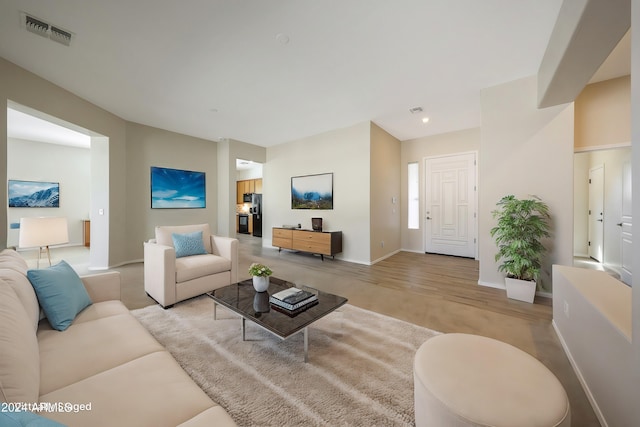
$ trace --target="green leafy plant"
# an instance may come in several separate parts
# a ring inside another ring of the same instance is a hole
[[[497,204],[497,209],[492,212],[493,217],[497,219],[497,225],[490,230],[490,234],[494,238],[499,249],[495,256],[496,263],[502,260],[498,270],[507,273],[507,277],[530,281],[537,281],[541,268],[541,262],[546,249],[541,242],[542,237],[549,237],[550,221],[549,207],[539,198],[533,195],[531,199],[519,199],[511,194],[502,198]]]
[[[252,263],[249,268],[249,274],[252,276],[259,276],[261,277],[268,276],[272,275],[272,270],[267,266],[262,264],[256,263]]]

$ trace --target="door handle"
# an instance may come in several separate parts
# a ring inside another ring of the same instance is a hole
[[[431,220],[432,218],[427,216],[426,218],[427,220]]]
[[[623,225],[623,223],[617,223],[616,225],[620,227],[624,226]]]
[[[603,219],[597,219],[598,222],[603,222]]]

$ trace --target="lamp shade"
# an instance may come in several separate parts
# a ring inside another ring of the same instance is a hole
[[[44,247],[52,245],[69,243],[68,232],[67,219],[63,217],[29,217],[29,218],[20,218],[19,247],[23,248],[38,247]]]

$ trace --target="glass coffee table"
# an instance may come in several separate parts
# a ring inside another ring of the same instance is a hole
[[[219,304],[227,308],[241,317],[242,331],[242,339],[245,340],[246,320],[249,320],[271,333],[284,340],[300,332],[304,333],[304,361],[308,362],[308,326],[345,304],[348,300],[342,297],[304,286],[299,286],[281,279],[271,277],[268,291],[257,293],[253,287],[251,279],[217,289],[208,294],[214,301],[214,320],[216,316],[216,306]],[[317,303],[309,306],[306,310],[293,315],[274,309],[269,302],[269,295],[291,287],[298,287],[317,294],[318,299]]]

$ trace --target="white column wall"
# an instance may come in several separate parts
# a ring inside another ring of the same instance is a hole
[[[529,77],[483,90],[481,94],[482,121],[479,166],[479,235],[480,285],[504,288],[504,274],[498,271],[498,264],[494,259],[497,248],[489,233],[495,222],[491,213],[496,208],[496,204],[504,195],[513,194],[521,199],[535,194],[549,205],[552,217],[552,239],[544,244],[550,249],[541,274],[541,284],[545,291],[551,291],[551,264],[572,265],[573,247],[573,103],[542,109],[536,107],[537,91],[537,81],[535,77]]]

